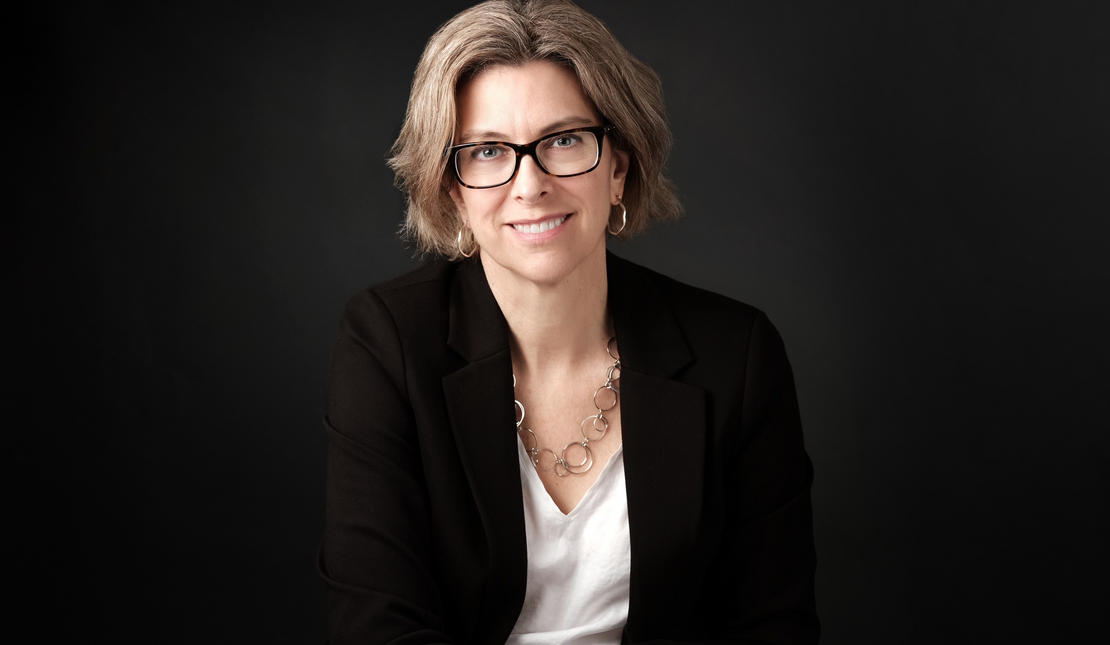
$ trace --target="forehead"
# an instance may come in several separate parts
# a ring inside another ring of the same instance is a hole
[[[600,120],[590,101],[586,97],[575,74],[567,68],[549,61],[536,61],[516,66],[497,65],[484,70],[460,87],[456,95],[457,115],[456,140],[460,142],[489,139],[523,142],[529,141],[547,132],[579,125],[599,124]]]

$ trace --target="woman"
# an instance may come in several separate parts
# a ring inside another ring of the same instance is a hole
[[[433,35],[417,68],[406,120],[390,161],[409,200],[406,230],[422,249],[443,257],[417,271],[354,296],[347,309],[332,360],[329,383],[327,524],[319,564],[327,582],[333,643],[424,643],[817,642],[813,594],[814,559],[809,492],[812,473],[803,445],[792,377],[780,338],[762,313],[746,305],[684,285],[606,253],[607,237],[625,238],[680,210],[662,170],[669,143],[658,78],[619,45],[602,23],[569,2],[494,0],[459,14]]]

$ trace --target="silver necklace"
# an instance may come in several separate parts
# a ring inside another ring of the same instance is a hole
[[[540,448],[535,434],[529,429],[522,426],[525,415],[524,405],[514,398],[517,432],[534,465],[541,471],[554,471],[557,476],[562,477],[568,474],[583,474],[589,471],[594,461],[590,442],[603,439],[609,427],[609,422],[604,413],[614,408],[619,401],[620,358],[613,355],[612,348],[615,336],[607,341],[606,350],[614,362],[607,370],[606,382],[595,390],[592,401],[598,413],[585,418],[581,424],[580,431],[583,438],[580,442],[574,441],[565,445],[559,454],[548,448]],[[516,385],[515,373],[513,379],[514,393]]]

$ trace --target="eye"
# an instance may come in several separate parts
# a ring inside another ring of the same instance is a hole
[[[548,147],[557,148],[571,147],[580,144],[582,141],[581,135],[577,133],[566,133],[553,138],[548,141]]]
[[[482,146],[474,146],[470,152],[470,158],[475,161],[488,161],[496,159],[504,154],[504,150],[500,146],[492,145],[484,145]]]

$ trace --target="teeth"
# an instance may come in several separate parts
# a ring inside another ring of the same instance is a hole
[[[516,230],[527,233],[542,233],[550,230],[562,224],[565,220],[565,216],[555,219],[546,221],[538,224],[524,225],[513,225]]]

